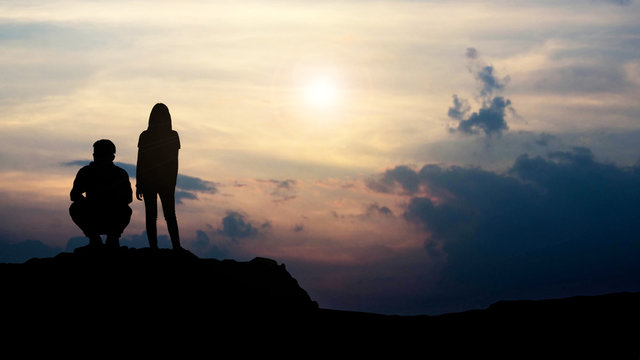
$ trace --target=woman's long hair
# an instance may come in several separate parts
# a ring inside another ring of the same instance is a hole
[[[162,103],[156,103],[152,109],[149,118],[148,129],[146,130],[157,132],[168,132],[172,130],[171,118],[168,107]]]

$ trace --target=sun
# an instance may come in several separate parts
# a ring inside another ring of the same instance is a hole
[[[335,107],[338,103],[340,90],[338,85],[334,79],[326,76],[318,76],[308,80],[303,89],[303,96],[307,104],[315,108],[324,109],[329,109]]]

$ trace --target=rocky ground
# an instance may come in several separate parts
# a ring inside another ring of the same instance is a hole
[[[499,302],[486,309],[435,316],[392,316],[325,309],[318,305],[286,270],[286,266],[270,259],[258,258],[245,262],[199,258],[188,251],[133,249],[123,247],[115,250],[82,248],[50,258],[33,259],[21,264],[0,264],[4,336],[4,345],[21,344],[21,349],[43,350],[32,343],[78,344],[90,356],[133,348],[145,354],[166,355],[164,351],[182,349],[182,357],[196,357],[203,352],[230,351],[236,354],[278,355],[284,357],[339,356],[389,356],[395,358],[423,357],[440,359],[493,358],[563,358],[640,359],[640,293],[626,293],[552,300]]]

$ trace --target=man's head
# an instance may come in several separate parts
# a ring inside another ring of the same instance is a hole
[[[93,145],[94,150],[93,153],[94,161],[97,163],[109,163],[113,161],[115,157],[116,149],[114,143],[107,139],[102,139],[97,141]]]

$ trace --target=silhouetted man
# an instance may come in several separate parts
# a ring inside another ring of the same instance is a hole
[[[124,170],[113,163],[116,150],[115,145],[109,140],[103,139],[94,143],[93,162],[79,170],[74,181],[70,196],[72,202],[69,211],[73,220],[90,240],[89,246],[95,247],[103,245],[99,234],[107,234],[106,244],[110,247],[119,247],[119,238],[130,221],[132,211],[128,204],[132,203],[132,190],[128,175]]]

